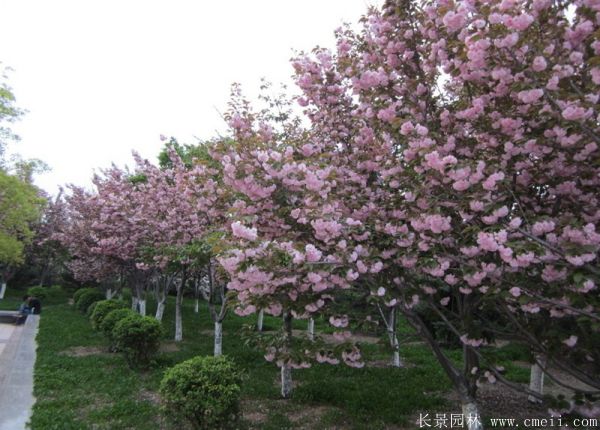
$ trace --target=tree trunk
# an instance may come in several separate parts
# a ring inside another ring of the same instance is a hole
[[[6,286],[7,286],[6,282],[2,281],[1,283],[0,281],[0,299],[4,299],[5,294],[6,290]]]
[[[113,297],[113,292],[111,288],[107,288],[105,292],[106,301],[107,300],[111,300]]]
[[[258,314],[257,319],[257,331],[262,333],[263,329],[264,313],[265,312],[261,309]]]
[[[138,304],[139,298],[138,300],[137,296],[132,296],[132,303],[131,308],[134,312],[138,312]]]
[[[46,266],[45,265],[40,276],[40,281],[38,286],[41,287],[43,287],[46,276],[48,271]]]
[[[399,348],[399,343],[396,335],[394,335],[392,342],[393,355],[392,358],[392,366],[398,368],[403,367],[403,364],[400,357]]]
[[[178,284],[176,292],[176,296],[175,323],[175,341],[180,342],[182,339],[182,311],[183,289],[183,281]]]
[[[162,299],[157,303],[157,307],[155,315],[155,319],[159,321],[162,321],[163,316],[165,308],[165,300],[162,300]]]
[[[142,316],[146,316],[146,300],[144,299],[138,299],[139,310],[139,314]]]
[[[195,302],[194,307],[194,311],[197,315],[199,312],[199,304],[200,288],[198,278],[196,278],[198,277],[194,278],[194,296]]]
[[[473,390],[469,383],[471,382],[465,374],[465,371],[473,363],[472,354],[465,354],[467,359],[471,363],[466,363],[465,369],[461,372],[449,358],[444,353],[441,347],[432,334],[420,316],[410,309],[401,309],[410,325],[415,328],[417,334],[423,338],[429,346],[444,371],[451,381],[455,389],[461,397],[461,402],[465,427],[469,430],[482,430],[483,428],[476,401],[476,397],[469,393]]]
[[[399,353],[400,347],[397,335],[396,326],[397,314],[396,307],[391,307],[388,319],[386,322],[390,346],[392,349],[392,358],[391,365],[398,368],[403,366]]]
[[[281,394],[284,399],[290,399],[292,392],[292,370],[289,364],[284,363],[281,368]]]
[[[308,336],[309,340],[314,341],[315,332],[314,328],[315,322],[313,318],[309,318],[308,325]]]
[[[214,356],[221,356],[222,354],[222,322],[218,321],[214,323]]]
[[[541,366],[537,364],[537,362],[541,363],[545,368],[546,362],[546,358],[542,355],[536,355],[536,363],[532,364],[531,368],[529,389],[543,396],[544,373]],[[541,403],[540,399],[532,395],[528,395],[528,400],[533,403]]]
[[[477,404],[474,400],[470,400],[464,401],[463,399],[462,406],[462,410],[464,422],[464,426],[468,430],[483,430],[483,426],[479,412]]]
[[[281,394],[284,399],[290,399],[292,392],[292,369],[288,361],[285,360],[282,364],[281,371]],[[284,354],[289,352],[291,348],[292,334],[292,317],[290,313],[286,311],[283,315],[284,333],[284,345],[283,350]]]

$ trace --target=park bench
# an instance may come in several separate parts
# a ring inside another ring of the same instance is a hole
[[[16,324],[22,320],[23,316],[20,312],[16,311],[10,311],[0,310],[0,323],[11,323]]]

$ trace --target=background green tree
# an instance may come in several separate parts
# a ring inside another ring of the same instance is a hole
[[[0,170],[0,297],[2,297],[6,287],[6,283],[19,265],[23,262],[25,246],[29,244],[33,238],[32,225],[39,219],[45,200],[39,196],[37,188],[30,184],[21,180],[17,177]]]

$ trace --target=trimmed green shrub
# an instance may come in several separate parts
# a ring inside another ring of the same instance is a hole
[[[128,307],[124,302],[116,300],[102,300],[91,305],[94,306],[90,317],[90,321],[92,326],[95,330],[100,330],[100,326],[105,317],[112,311],[118,309],[123,309]]]
[[[110,311],[104,318],[100,324],[99,328],[108,340],[110,345],[109,348],[112,352],[117,350],[114,338],[113,337],[113,332],[114,328],[119,321],[127,317],[137,314],[129,308],[123,308]]]
[[[92,291],[98,291],[94,288],[81,288],[77,290],[76,290],[74,294],[73,295],[73,300],[75,304],[76,304],[81,296],[87,292]]]
[[[96,301],[91,304],[90,304],[85,313],[88,318],[91,317],[92,314],[96,306],[99,301]]]
[[[220,429],[233,427],[238,418],[241,387],[241,375],[232,360],[224,356],[215,357],[211,356],[198,356],[178,364],[165,372],[160,387],[160,393],[164,403],[163,412],[170,418],[175,421],[183,419],[196,429]]]
[[[77,309],[83,313],[87,312],[89,307],[95,302],[103,300],[105,296],[101,291],[93,289],[94,290],[83,292],[85,293],[81,294],[75,304],[76,304]]]
[[[126,359],[130,367],[147,367],[154,356],[158,351],[162,334],[162,328],[161,323],[152,317],[142,316],[138,314],[134,314],[125,317],[116,323],[112,333],[112,337],[118,350],[124,353]]]
[[[59,303],[65,301],[66,297],[65,292],[60,285],[55,285],[50,287],[43,287],[37,286],[31,287],[27,289],[27,294],[31,296],[37,297],[41,301],[47,303]]]
[[[44,302],[48,297],[50,294],[49,288],[48,288],[37,286],[33,287],[31,287],[27,289],[27,295],[37,297],[40,301]]]

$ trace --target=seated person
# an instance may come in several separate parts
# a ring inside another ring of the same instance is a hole
[[[18,311],[22,314],[27,314],[31,313],[31,310],[29,302],[30,298],[31,297],[27,295],[23,297],[23,302],[19,307]]]
[[[40,300],[34,296],[35,297],[30,297],[29,302],[30,313],[37,315],[41,314],[42,307],[41,304]]]
[[[19,307],[18,312],[21,314],[17,317],[16,322],[16,324],[22,324],[26,321],[27,315],[31,313],[31,309],[29,303],[30,297],[27,295],[23,297],[23,302]]]

